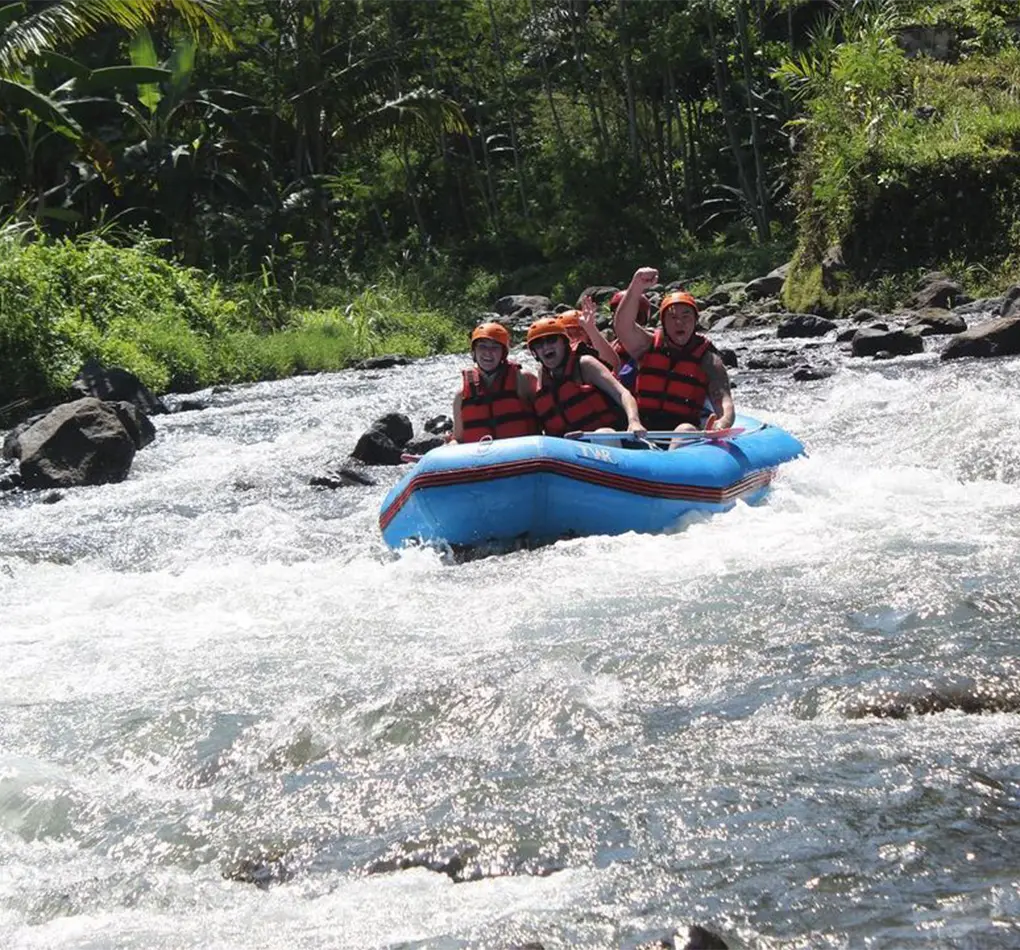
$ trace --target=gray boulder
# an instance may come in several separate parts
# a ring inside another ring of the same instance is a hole
[[[893,315],[908,329],[916,329],[918,335],[925,336],[955,334],[963,332],[967,329],[967,324],[963,316],[945,309],[931,308],[914,313]]]
[[[971,328],[955,336],[941,354],[941,359],[946,360],[964,357],[994,357],[1020,354],[1020,316],[995,319]]]
[[[373,422],[369,429],[363,432],[350,456],[369,465],[396,465],[401,463],[401,458],[404,448],[413,436],[413,427],[408,417],[401,413],[389,413]]]
[[[909,302],[910,308],[920,310],[931,308],[951,309],[952,307],[970,302],[972,298],[967,295],[960,284],[941,275],[932,275],[937,277],[932,280],[916,293]]]
[[[823,317],[812,314],[788,314],[777,328],[776,334],[778,338],[808,338],[822,336],[836,329],[836,323]]]
[[[550,298],[538,295],[508,295],[497,300],[493,309],[501,316],[512,317],[515,321],[529,317],[535,317],[540,314],[552,312],[553,308],[553,303]]]
[[[883,330],[871,328],[864,328],[857,331],[851,342],[852,354],[858,357],[875,356],[880,353],[886,353],[891,356],[906,355],[923,352],[924,346],[922,339],[918,336],[910,334],[901,329]]]
[[[130,402],[109,403],[90,396],[59,406],[18,434],[12,449],[20,463],[20,475],[26,488],[62,488],[118,482],[126,478],[136,451],[151,441],[155,432],[150,421]]]

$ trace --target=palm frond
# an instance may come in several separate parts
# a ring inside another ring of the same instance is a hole
[[[459,106],[453,101],[435,90],[420,87],[385,102],[363,113],[352,125],[336,130],[333,138],[343,137],[350,143],[357,141],[391,141],[400,133],[408,134],[414,139],[435,138],[442,132],[468,134],[469,127]]]
[[[193,32],[206,31],[215,44],[231,45],[230,36],[215,15],[218,0],[57,0],[53,3],[25,5],[25,14],[12,19],[0,35],[0,76],[12,76],[35,56],[68,45],[110,24],[133,32],[153,23],[164,13],[175,15]]]

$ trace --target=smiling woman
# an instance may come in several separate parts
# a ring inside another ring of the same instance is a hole
[[[536,387],[535,377],[508,358],[511,339],[508,331],[500,323],[488,322],[477,326],[471,335],[471,352],[476,367],[462,371],[462,387],[454,398],[452,442],[473,442],[535,434],[539,431],[532,404]]]

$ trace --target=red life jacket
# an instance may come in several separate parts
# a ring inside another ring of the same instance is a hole
[[[486,436],[499,439],[539,434],[539,424],[532,407],[518,395],[517,389],[521,366],[508,360],[491,388],[486,386],[481,373],[477,367],[464,370],[461,405],[461,419],[463,431],[462,442],[477,442]]]
[[[620,409],[599,387],[577,381],[579,370],[579,356],[576,350],[571,350],[560,381],[555,381],[543,366],[540,375],[540,387],[534,401],[535,411],[543,431],[548,435],[561,436],[570,431],[580,430],[589,431],[605,426],[616,427],[620,420]]]
[[[701,365],[702,358],[711,345],[710,341],[696,333],[680,351],[669,345],[660,327],[655,333],[652,345],[638,362],[638,373],[635,388],[639,411],[644,422],[656,429],[671,429],[682,423],[699,424],[709,387],[707,374]]]

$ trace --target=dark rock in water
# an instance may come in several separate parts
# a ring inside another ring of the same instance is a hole
[[[170,408],[170,411],[175,414],[194,411],[201,411],[206,409],[207,405],[199,400],[189,399],[182,399],[173,403]]]
[[[409,418],[404,413],[389,413],[373,421],[371,428],[382,431],[391,441],[399,447],[403,447],[413,436],[413,427]]]
[[[949,711],[961,712],[965,714],[1006,713],[1020,713],[1020,689],[1015,682],[990,680],[986,682],[929,687],[927,684],[916,689],[888,690],[849,700],[841,706],[841,713],[849,719],[872,718],[905,719],[911,716],[936,714]]]
[[[836,336],[835,341],[838,343],[842,343],[849,342],[857,332],[858,328],[853,326],[840,329]]]
[[[89,397],[59,406],[29,428],[17,434],[17,446],[21,476],[27,488],[69,487],[119,482],[127,476],[142,434],[127,428],[136,424],[135,416],[151,425],[133,404],[105,402]]]
[[[404,356],[391,354],[374,357],[364,359],[352,364],[349,368],[355,370],[376,370],[392,368],[393,367],[407,365],[413,362],[411,358]]]
[[[1020,353],[1020,316],[1010,318],[999,318],[977,325],[953,337],[941,354],[941,359],[946,360],[963,357],[993,357],[1013,355]]]
[[[908,330],[915,329],[919,335],[923,336],[957,334],[967,330],[967,323],[961,315],[944,309],[931,308],[914,313],[896,315]]]
[[[779,325],[776,332],[777,338],[807,338],[823,336],[836,328],[836,324],[831,320],[812,314],[789,314]]]
[[[275,884],[285,883],[293,877],[293,870],[287,865],[285,856],[281,854],[275,854],[259,857],[238,859],[221,871],[222,877],[227,880],[243,883],[253,884],[260,889],[265,890]]]
[[[728,950],[728,946],[723,939],[710,931],[696,924],[680,927],[674,932],[655,939],[642,942],[635,946],[633,950]]]
[[[425,422],[423,428],[425,432],[439,435],[452,431],[453,427],[453,419],[445,414],[441,414],[431,418]]]
[[[742,329],[763,326],[769,322],[768,318],[760,314],[747,312],[744,312],[724,317],[714,323],[713,330],[734,329]]]
[[[796,355],[790,352],[778,353],[763,352],[746,358],[745,365],[747,369],[779,370],[790,367],[796,361]]]
[[[54,504],[63,500],[64,496],[62,492],[56,491],[52,491],[44,495],[40,500],[42,504]]]
[[[883,319],[882,315],[871,309],[864,308],[859,310],[851,316],[851,322],[859,324],[864,323],[872,323],[880,321]]]
[[[724,365],[729,368],[738,368],[738,359],[737,354],[733,349],[727,348],[717,348],[717,351]]]
[[[381,429],[371,428],[362,434],[351,454],[353,458],[370,465],[394,465],[401,464],[402,447],[395,444]]]
[[[23,481],[19,473],[15,470],[6,472],[0,476],[0,492],[12,491],[23,487]]]
[[[120,367],[105,368],[96,359],[90,359],[85,362],[71,386],[72,400],[84,397],[93,397],[102,401],[131,403],[149,416],[168,412],[165,404],[149,390],[136,375]]]
[[[481,879],[482,874],[472,875],[467,870],[468,866],[467,861],[477,858],[478,848],[474,845],[469,845],[460,851],[447,848],[438,852],[422,849],[418,849],[380,859],[369,866],[366,873],[370,875],[418,868],[422,868],[445,875],[456,883]]]
[[[315,476],[310,479],[311,486],[335,489],[353,486],[373,486],[377,484],[375,479],[354,466],[346,465],[338,469],[329,471],[325,475]]]
[[[891,359],[895,358],[895,354],[887,350],[881,350],[873,354],[873,359],[877,361],[891,360]]]
[[[798,382],[819,380],[831,377],[836,373],[836,368],[830,364],[815,365],[806,364],[795,367],[791,377]]]
[[[953,307],[951,312],[964,316],[986,314],[998,314],[1003,304],[1005,297],[993,297],[991,298],[982,298],[966,304],[958,305]]]
[[[155,438],[155,428],[147,416],[133,404],[122,402],[108,403],[118,416],[125,429],[134,441],[136,449],[141,449],[149,445]]]
[[[443,436],[435,435],[424,435],[413,439],[406,444],[404,451],[409,454],[422,455],[433,449],[446,444],[446,440]]]
[[[921,338],[907,333],[902,330],[890,330],[886,331],[868,328],[864,328],[857,331],[852,340],[852,354],[857,357],[874,356],[883,350],[892,355],[905,355],[923,352],[924,346]]]
[[[699,925],[693,924],[688,926],[686,936],[686,942],[680,943],[684,939],[679,931],[675,943],[677,950],[728,950],[728,944],[716,934]]]

